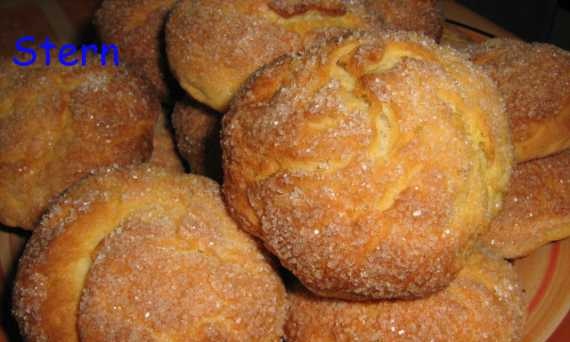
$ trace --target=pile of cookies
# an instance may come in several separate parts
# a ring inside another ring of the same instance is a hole
[[[26,341],[515,341],[522,339],[525,317],[524,293],[508,260],[523,256],[544,244],[570,235],[570,54],[553,46],[498,38],[460,51],[440,43],[444,20],[436,0],[104,0],[94,19],[102,41],[119,45],[123,66],[34,66],[24,69],[5,61],[0,68],[0,224],[32,231],[19,265],[13,293],[13,314]],[[187,174],[178,153],[191,172]]]

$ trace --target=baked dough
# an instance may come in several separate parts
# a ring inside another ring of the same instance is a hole
[[[159,97],[164,98],[169,95],[168,79],[169,73],[164,47],[164,27],[169,13],[177,0],[104,0],[95,16],[95,24],[100,37],[104,43],[113,44],[119,47],[121,64],[123,63],[134,72],[148,80]]]
[[[153,145],[153,152],[149,163],[161,167],[178,172],[184,172],[184,167],[176,149],[172,128],[166,114],[162,113],[159,118],[154,130]]]
[[[312,291],[325,296],[354,299],[400,298],[425,296],[446,287],[462,267],[474,241],[487,227],[490,220],[499,210],[511,170],[512,149],[504,104],[493,82],[479,69],[453,50],[437,46],[432,40],[412,33],[379,32],[375,34],[358,33],[331,39],[303,54],[286,56],[259,71],[244,87],[224,118],[222,139],[225,198],[232,214],[242,228],[262,239],[268,248]]]
[[[203,175],[216,180],[221,180],[222,176],[220,139],[221,121],[222,115],[206,108],[202,105],[196,104],[189,100],[184,100],[176,103],[172,116],[172,120],[176,135],[177,146],[179,151],[182,156],[188,163],[192,173]]]
[[[170,65],[181,86],[195,99],[221,112],[226,110],[231,99],[245,80],[259,67],[286,53],[303,49],[314,41],[315,37],[326,34],[327,29],[335,31],[359,28],[360,29],[379,25],[380,21],[370,15],[364,0],[212,0],[180,0],[174,9],[168,21],[166,31],[167,52]]]
[[[440,40],[443,34],[444,18],[442,8],[439,0],[367,0],[372,11],[376,11],[388,29],[411,31],[423,34],[437,41]]]
[[[87,66],[66,67],[53,64],[48,67],[38,64],[24,68],[14,65],[8,59],[0,63],[0,223],[10,226],[31,229],[52,201],[69,186],[99,167],[140,163],[149,159],[152,151],[153,130],[160,110],[160,104],[143,82],[122,68],[100,66],[98,58],[90,57]]]
[[[570,148],[570,53],[553,45],[538,43],[531,44],[511,39],[492,39],[472,49],[472,60],[483,67],[496,82],[505,99],[512,129],[516,161],[521,162],[550,155],[561,151]]]
[[[422,341],[445,342],[451,341],[474,342],[486,341],[505,342],[515,342],[521,340],[525,318],[525,309],[522,290],[515,272],[509,263],[501,259],[479,253],[476,253],[448,288],[429,297],[411,301],[386,301],[361,303],[319,298],[300,286],[293,289],[289,295],[291,306],[288,320],[285,327],[287,342],[331,342],[376,341],[388,342],[397,341]]]
[[[556,155],[519,164],[514,169],[511,185],[505,199],[505,205],[503,211],[492,221],[489,231],[481,238],[485,245],[497,254],[506,258],[512,258],[523,257],[546,243],[570,237],[570,150]]]
[[[28,243],[19,264],[14,291],[14,313],[25,341],[109,341],[277,341],[282,335],[287,306],[285,290],[279,277],[254,240],[238,229],[227,214],[216,183],[203,177],[170,172],[146,165],[134,168],[103,170],[75,185],[53,205]]]

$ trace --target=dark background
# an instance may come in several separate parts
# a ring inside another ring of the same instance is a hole
[[[458,2],[487,18],[504,28],[522,38],[529,41],[537,41],[553,43],[570,51],[570,0],[458,0]]]

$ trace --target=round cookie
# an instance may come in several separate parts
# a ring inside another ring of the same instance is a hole
[[[140,163],[149,159],[152,151],[153,131],[161,106],[142,81],[122,68],[98,66],[98,58],[91,56],[86,66],[65,67],[60,65],[45,66],[38,64],[24,68],[16,66],[6,59],[0,66],[0,223],[9,226],[31,229],[52,201],[69,186],[99,167]]]
[[[168,21],[166,31],[167,52],[170,65],[181,86],[195,99],[221,112],[226,110],[231,99],[245,80],[259,67],[286,53],[301,50],[309,45],[319,36],[328,34],[332,31],[369,28],[380,24],[379,20],[370,15],[364,0],[295,0],[291,1],[277,0],[183,0],[178,2]]]
[[[347,302],[339,300],[319,298],[300,286],[295,287],[289,294],[291,309],[285,327],[287,342],[308,342],[312,341],[329,342],[374,341],[425,341],[442,342],[453,341],[476,342],[483,341],[512,342],[521,340],[525,318],[525,306],[522,289],[511,265],[504,260],[477,252],[448,288],[429,297],[411,301]]]
[[[559,154],[518,164],[514,169],[510,187],[505,198],[505,205],[500,214],[492,221],[488,232],[483,235],[481,239],[484,244],[495,253],[505,258],[512,258],[523,257],[546,243],[570,237],[570,151],[566,151]]]
[[[515,147],[515,157],[518,162],[525,161],[550,155],[561,151],[570,148],[570,53],[553,45],[538,43],[531,44],[511,39],[491,39],[482,44],[471,49],[472,59],[475,63],[481,65],[497,83],[500,91],[504,96],[513,134],[513,143]]]
[[[224,117],[222,139],[225,199],[232,214],[242,228],[262,239],[266,246],[312,291],[325,296],[354,299],[421,297],[445,288],[463,266],[474,242],[499,210],[511,171],[512,147],[502,99],[492,81],[479,69],[453,50],[437,46],[433,41],[411,33],[380,32],[376,34],[358,33],[331,39],[303,54],[286,56],[257,72],[236,98],[231,109]]]
[[[103,170],[73,186],[50,210],[32,236],[20,261],[14,289],[14,313],[26,341],[147,341],[152,340],[191,341],[277,341],[282,335],[287,306],[285,289],[275,270],[253,239],[239,229],[227,214],[216,183],[203,177],[170,172],[146,164],[135,168]]]
[[[164,27],[169,13],[177,0],[104,0],[95,16],[95,24],[98,32],[103,42],[109,44],[114,44],[119,47],[121,61],[125,63],[127,67],[149,81],[157,95],[163,98],[169,95],[169,91],[167,81],[168,67],[164,51]]]

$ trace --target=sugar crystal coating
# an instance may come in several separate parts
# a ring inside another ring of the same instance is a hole
[[[125,341],[188,340],[203,341],[219,340],[230,341],[276,341],[281,335],[286,312],[285,290],[268,259],[253,239],[238,229],[226,212],[216,183],[203,177],[176,173],[148,165],[143,165],[135,168],[102,170],[74,186],[53,206],[31,238],[20,261],[14,292],[14,313],[26,341],[75,341],[84,340]]]
[[[481,240],[490,250],[505,258],[515,258],[525,256],[546,243],[570,237],[570,151],[566,151],[559,154],[518,164],[514,169],[511,184],[505,198],[504,210],[492,221],[488,232],[482,235]]]
[[[319,298],[299,285],[293,288],[289,294],[291,308],[285,328],[288,342],[302,342],[317,341],[326,342],[379,341],[390,342],[394,341],[441,342],[455,341],[472,342],[488,341],[499,342],[515,342],[521,339],[525,318],[525,308],[521,286],[514,271],[509,263],[496,257],[476,252],[455,280],[444,290],[426,298],[410,301],[401,300],[357,303],[331,299]]]
[[[173,72],[183,88],[194,98],[218,111],[225,111],[231,99],[245,80],[258,68],[286,53],[297,51],[311,45],[316,38],[331,31],[354,29],[365,29],[381,25],[381,21],[368,10],[364,0],[296,0],[290,1],[262,0],[182,0],[176,5],[167,23],[166,36],[168,59]]]
[[[89,56],[86,66],[65,67],[57,64],[46,66],[37,63],[25,68],[15,66],[10,60],[3,60],[0,64],[0,222],[6,225],[32,229],[52,201],[69,186],[95,169],[106,166],[136,164],[148,160],[152,151],[153,128],[160,110],[159,102],[139,79],[123,68],[105,67],[100,65],[99,57]],[[57,58],[53,54],[52,61]]]
[[[437,41],[439,41],[443,34],[444,18],[440,0],[368,0],[368,6],[370,10],[376,12],[382,20],[387,28],[398,30],[411,31],[423,34]]]
[[[104,0],[95,17],[95,24],[102,41],[107,44],[114,44],[119,48],[121,61],[134,72],[149,81],[156,93],[161,97],[166,97],[169,93],[167,81],[168,67],[164,51],[164,26],[169,13],[177,0]]]
[[[481,65],[497,84],[505,100],[513,134],[513,143],[515,147],[515,158],[520,162],[550,155],[570,148],[570,53],[553,45],[540,43],[531,43],[510,39],[491,39],[480,45],[470,48],[471,59],[477,64]]]
[[[391,298],[424,296],[445,287],[462,267],[474,241],[501,207],[502,196],[510,175],[512,148],[503,103],[493,83],[481,70],[454,51],[436,46],[432,41],[411,33],[379,32],[375,34],[357,33],[330,39],[304,53],[284,57],[257,72],[240,92],[224,119],[222,138],[225,200],[240,227],[262,239],[267,247],[310,289],[321,295],[354,299]]]

